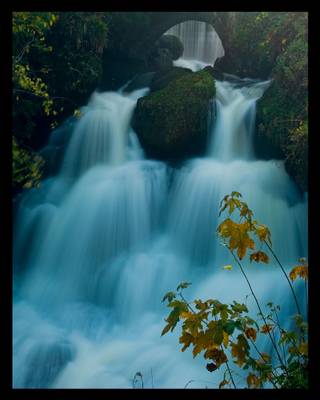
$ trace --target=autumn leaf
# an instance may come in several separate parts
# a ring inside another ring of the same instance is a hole
[[[254,261],[256,262],[260,262],[269,263],[269,258],[267,254],[262,251],[258,251],[256,252],[251,254],[250,257],[250,262]]]
[[[270,324],[266,324],[262,326],[260,330],[261,333],[266,334],[272,331],[274,327],[274,325]]]
[[[246,251],[248,247],[253,250],[255,245],[253,240],[249,238],[248,239],[244,239],[241,243],[238,248],[237,254],[240,260],[242,260],[246,254]]]
[[[256,225],[255,231],[259,238],[262,242],[267,240],[269,242],[270,246],[272,245],[271,240],[271,234],[267,226],[261,224],[257,226]]]
[[[225,219],[218,227],[218,232],[222,238],[229,238],[229,249],[232,251],[237,249],[237,254],[240,260],[246,255],[247,248],[254,249],[255,245],[254,241],[249,237],[248,233],[250,230],[250,223],[247,221],[239,224],[233,221],[229,218]]]
[[[231,236],[232,232],[234,228],[234,222],[229,218],[228,218],[222,222],[218,227],[218,231],[220,235],[221,236],[226,238],[230,236]]]
[[[293,282],[298,276],[301,278],[305,280],[308,280],[308,266],[306,265],[301,265],[294,267],[291,271],[289,275],[290,278]]]
[[[233,269],[232,265],[226,265],[222,267],[222,269],[227,270],[232,270]]]
[[[241,211],[240,212],[240,216],[243,217],[247,217],[247,216],[251,217],[253,213],[252,212],[248,207],[249,206],[245,203],[242,203]]]
[[[203,349],[203,347],[201,345],[197,344],[196,344],[193,349],[192,354],[193,352],[193,357],[195,358]]]
[[[247,337],[247,338],[251,338],[254,342],[256,339],[257,331],[253,328],[247,328],[245,331],[245,333]]]
[[[208,363],[206,366],[206,368],[209,372],[213,372],[214,371],[218,368],[216,364],[212,363]]]
[[[207,350],[204,354],[204,356],[207,360],[208,358],[216,362],[217,367],[218,367],[227,361],[227,357],[224,352],[225,351],[215,348]]]
[[[301,354],[305,356],[308,356],[308,342],[301,342],[301,343],[298,348],[298,349],[300,353]]]
[[[262,352],[261,354],[260,352],[261,358],[259,361],[261,363],[266,363],[270,362],[271,358],[269,354],[264,352]]]
[[[224,380],[220,382],[219,387],[219,389],[222,389],[225,385],[229,384],[229,380],[228,382],[225,378]]]
[[[223,344],[225,348],[227,348],[229,343],[229,337],[228,332],[227,334],[224,330],[223,333]]]
[[[249,348],[250,348],[246,339],[241,333],[237,338],[237,343],[233,342],[231,345],[231,353],[234,358],[235,358],[235,362],[241,367],[245,362],[246,361],[246,357],[248,354]]]
[[[188,311],[184,312],[181,312],[180,317],[184,319],[187,319],[193,316],[193,313],[192,313]]]
[[[260,386],[260,379],[255,375],[251,373],[247,376],[247,381],[249,389],[250,388],[259,388]]]
[[[193,341],[194,339],[192,335],[187,332],[182,332],[184,333],[180,336],[179,341],[182,344],[184,344],[183,348],[180,350],[183,352],[188,348]]]

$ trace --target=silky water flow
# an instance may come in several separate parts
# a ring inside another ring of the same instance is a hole
[[[225,81],[216,81],[217,95],[212,107],[216,117],[210,131],[207,154],[203,157],[190,160],[175,170],[165,163],[146,159],[130,122],[138,98],[145,95],[149,89],[141,89],[126,95],[122,90],[116,92],[94,93],[78,120],[69,120],[53,133],[45,152],[58,160],[55,174],[43,180],[39,189],[31,189],[21,196],[14,220],[13,380],[14,388],[129,388],[141,386],[141,379],[133,384],[133,378],[138,371],[142,374],[144,387],[152,388],[217,387],[224,371],[207,372],[206,362],[201,355],[194,359],[191,351],[180,352],[179,329],[160,337],[168,310],[161,301],[165,293],[174,289],[182,281],[193,282],[184,294],[191,300],[213,298],[225,302],[246,302],[254,317],[257,309],[248,287],[236,266],[230,271],[222,270],[223,265],[234,263],[226,248],[221,245],[216,234],[216,227],[223,217],[218,218],[219,203],[224,196],[234,190],[241,193],[258,220],[268,226],[272,233],[273,249],[288,271],[296,263],[298,258],[307,256],[307,193],[301,195],[285,170],[283,162],[278,160],[263,161],[255,158],[252,144],[254,131],[256,103],[271,83],[228,76]],[[246,271],[262,305],[270,301],[281,306],[281,322],[287,325],[295,311],[295,306],[287,283],[278,267],[272,263],[266,266],[245,263]],[[305,308],[303,288],[299,283],[296,288],[301,305]],[[273,352],[267,339],[258,346]],[[60,161],[56,154],[59,147],[64,153]],[[195,60],[193,67],[198,70],[200,64]]]

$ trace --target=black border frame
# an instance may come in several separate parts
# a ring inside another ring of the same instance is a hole
[[[204,3],[198,0],[194,3],[162,1],[156,4],[145,1],[115,3],[115,1],[82,3],[76,2],[72,4],[31,0],[29,1],[14,1],[0,6],[1,14],[1,29],[2,49],[1,78],[3,82],[4,93],[1,99],[2,122],[0,155],[1,191],[1,219],[0,232],[3,236],[0,242],[2,246],[0,255],[3,261],[0,268],[1,300],[1,362],[3,367],[0,377],[0,387],[1,399],[16,398],[50,398],[79,397],[108,399],[120,396],[140,397],[169,396],[188,395],[215,398],[258,398],[265,399],[298,396],[303,399],[314,398],[313,394],[320,393],[320,380],[317,374],[318,362],[320,358],[316,327],[317,321],[317,274],[319,270],[316,260],[317,220],[320,222],[318,216],[316,190],[317,182],[315,177],[320,170],[316,165],[317,156],[316,152],[317,146],[316,137],[319,129],[316,123],[317,92],[318,85],[319,57],[316,46],[316,32],[319,22],[320,15],[316,13],[316,8],[312,9],[310,2],[297,2],[292,1],[287,5],[276,3],[270,4],[271,0],[252,4],[230,0],[226,3],[215,4],[208,1]],[[308,248],[309,252],[309,283],[310,325],[309,340],[310,354],[309,358],[310,386],[308,390],[289,390],[231,389],[227,390],[211,389],[189,389],[189,392],[180,392],[184,389],[24,389],[12,389],[12,203],[11,180],[12,151],[11,138],[12,116],[11,95],[11,62],[12,58],[11,41],[11,12],[20,10],[27,11],[159,11],[252,11],[260,10],[275,11],[303,11],[309,13],[309,144],[308,196],[309,210],[308,216],[309,230]]]

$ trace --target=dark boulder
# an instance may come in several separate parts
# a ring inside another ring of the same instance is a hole
[[[155,73],[151,82],[150,89],[152,91],[154,91],[162,89],[167,86],[171,82],[187,74],[193,73],[190,69],[186,68],[176,67],[173,67],[158,71]]]
[[[182,56],[184,49],[183,45],[179,38],[173,35],[164,35],[161,37],[155,43],[147,58],[148,60],[148,65],[151,70],[162,70],[173,66],[173,61],[177,59]]]
[[[215,87],[214,80],[208,72],[203,71],[192,73],[186,73],[181,77],[173,81],[166,87],[160,90],[155,91],[139,99],[135,111],[133,121],[133,126],[136,131],[148,157],[165,160],[177,160],[199,155],[203,154],[205,150],[207,141],[208,119],[208,110],[211,100],[215,94]]]
[[[176,60],[181,57],[182,57],[184,51],[184,47],[180,39],[176,36],[167,34],[160,37],[160,38],[157,42],[156,46],[159,48],[163,49],[167,49],[172,60]]]

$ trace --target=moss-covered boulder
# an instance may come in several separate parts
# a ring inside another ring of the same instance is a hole
[[[135,111],[133,122],[133,126],[136,131],[148,157],[166,160],[176,160],[198,155],[203,154],[206,148],[208,124],[208,108],[211,100],[215,94],[215,86],[213,77],[207,72],[202,70],[194,73],[189,73],[173,81],[166,87],[162,89],[151,93],[146,96],[139,99]]]
[[[172,66],[172,67],[162,70],[155,72],[150,85],[150,90],[153,91],[159,90],[165,88],[171,82],[186,75],[191,73],[192,75],[192,70],[187,68]]]

